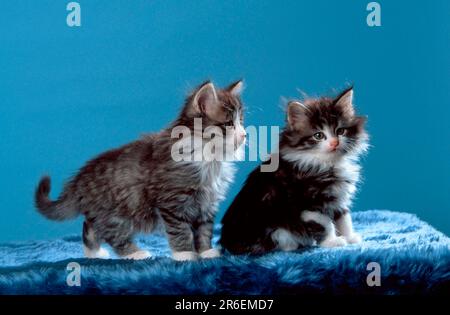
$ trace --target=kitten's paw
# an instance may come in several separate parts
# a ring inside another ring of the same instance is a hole
[[[94,250],[87,248],[89,247],[84,246],[83,249],[85,256],[85,257],[89,258],[108,259],[110,258],[110,255],[108,251],[102,247],[101,246],[98,250]]]
[[[200,253],[200,257],[205,259],[216,258],[221,256],[221,254],[219,250],[212,248],[210,249],[209,249]]]
[[[192,251],[187,251],[175,252],[175,250],[172,254],[174,260],[179,261],[189,261],[196,260],[198,257],[197,253]]]
[[[357,233],[353,233],[348,236],[345,236],[345,238],[349,244],[357,244],[362,243],[362,237]]]
[[[139,250],[131,254],[124,256],[123,257],[123,258],[128,259],[139,260],[146,259],[151,257],[151,253],[149,251],[143,250]]]
[[[336,247],[341,247],[347,245],[347,242],[345,238],[341,236],[337,237],[331,237],[327,238],[323,241],[320,244],[321,247],[331,248]]]
[[[110,254],[109,253],[105,248],[101,247],[100,248],[97,254],[98,256],[98,258],[104,259],[108,259],[110,258]]]
[[[283,228],[278,228],[278,229],[273,232],[272,231],[271,237],[273,241],[277,244],[277,248],[283,251],[293,251],[297,249],[298,249],[300,243],[299,238],[294,235],[289,231]]]

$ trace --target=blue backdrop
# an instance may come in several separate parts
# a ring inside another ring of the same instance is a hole
[[[369,28],[366,23],[366,1],[282,1],[195,1],[93,1],[81,0],[81,27],[69,28],[66,23],[66,1],[2,1],[0,24],[0,171],[1,177],[0,204],[0,241],[17,239],[50,238],[81,231],[80,220],[60,224],[47,221],[36,213],[33,206],[33,190],[40,176],[47,171],[53,178],[52,198],[60,191],[62,183],[88,159],[105,150],[131,141],[144,132],[155,131],[165,126],[176,116],[185,95],[193,86],[209,77],[221,86],[243,76],[246,82],[244,100],[247,105],[246,125],[284,125],[281,97],[298,97],[297,87],[311,94],[329,93],[352,81],[355,85],[355,100],[360,112],[368,115],[373,147],[364,162],[364,180],[353,210],[381,208],[414,213],[450,235],[449,159],[450,153],[449,100],[450,40],[450,1],[379,1],[382,8],[382,27]],[[255,162],[239,163],[240,171],[222,211],[232,199]]]

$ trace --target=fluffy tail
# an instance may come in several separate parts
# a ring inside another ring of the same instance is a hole
[[[53,201],[49,199],[49,195],[51,188],[51,184],[50,177],[44,176],[40,181],[37,187],[35,193],[35,205],[38,210],[42,215],[51,220],[61,221],[74,218],[78,216],[79,212],[67,199],[64,195],[57,200]]]

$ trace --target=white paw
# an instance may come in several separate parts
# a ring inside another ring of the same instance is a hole
[[[345,236],[345,238],[349,244],[357,244],[362,243],[362,238],[359,234],[355,233],[353,233],[348,236]]]
[[[347,242],[344,237],[340,236],[339,237],[333,236],[335,237],[329,237],[327,238],[323,241],[320,244],[321,247],[331,248],[336,247],[341,247],[347,245]]]
[[[84,255],[88,258],[93,258],[106,259],[110,258],[110,255],[108,251],[102,247],[101,247],[97,250],[93,250],[88,248],[85,246],[83,246]]]
[[[277,244],[277,248],[283,251],[293,251],[297,249],[298,249],[300,241],[299,238],[294,235],[289,231],[283,228],[278,228],[278,229],[273,232],[272,231],[271,237],[273,241]]]
[[[143,250],[139,250],[131,254],[124,256],[123,257],[123,258],[128,259],[139,260],[146,259],[151,257],[151,253],[149,251]]]
[[[220,251],[216,249],[210,248],[212,249],[209,249],[200,253],[200,257],[203,258],[207,259],[212,258],[220,257],[221,255]]]
[[[197,253],[192,251],[187,251],[175,252],[175,250],[172,254],[174,260],[179,261],[189,261],[196,260],[198,257]]]

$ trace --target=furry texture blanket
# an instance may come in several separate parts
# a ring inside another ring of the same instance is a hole
[[[139,245],[151,251],[155,257],[143,261],[84,259],[82,253],[80,236],[71,236],[56,240],[19,242],[0,244],[0,294],[299,294],[303,293],[402,294],[428,294],[450,292],[450,239],[413,215],[388,211],[373,210],[353,213],[355,229],[363,235],[364,243],[333,249],[313,248],[300,252],[277,252],[258,257],[240,256],[226,256],[215,259],[192,262],[176,262],[171,260],[166,239],[160,235],[145,236],[138,238]],[[67,264],[74,261],[81,265],[81,286],[67,286],[66,279],[69,273]],[[366,279],[371,271],[366,269],[369,262],[378,262],[381,268],[381,286],[367,286]],[[217,241],[219,227],[217,227],[214,241]]]

